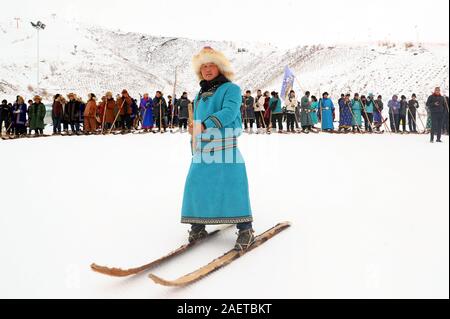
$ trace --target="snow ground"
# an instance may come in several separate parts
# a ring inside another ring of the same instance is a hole
[[[442,145],[428,143],[428,135],[397,136],[383,135],[336,135],[242,136],[240,146],[247,164],[256,229],[258,233],[280,221],[291,220],[292,227],[259,248],[218,272],[187,288],[175,289],[157,286],[144,275],[126,279],[104,277],[91,271],[89,265],[93,262],[108,266],[134,267],[153,260],[184,243],[187,238],[187,227],[179,223],[183,187],[190,161],[188,135],[162,135],[104,136],[32,139],[0,142],[2,177],[0,185],[0,298],[449,298],[449,140],[446,136]],[[235,230],[228,230],[224,234],[163,266],[153,272],[167,279],[174,279],[219,256],[235,243]]]

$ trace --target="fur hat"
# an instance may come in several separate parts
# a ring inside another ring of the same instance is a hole
[[[40,103],[42,100],[42,99],[39,95],[35,95],[37,96],[34,96],[33,100],[36,101],[37,99]]]
[[[234,72],[231,65],[230,61],[226,58],[222,52],[217,51],[210,47],[204,47],[198,54],[194,56],[192,62],[193,68],[199,79],[200,80],[204,80],[201,74],[201,65],[208,63],[214,63],[218,67],[221,74],[231,81],[234,79]]]

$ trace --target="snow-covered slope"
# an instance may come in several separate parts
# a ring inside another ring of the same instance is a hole
[[[186,242],[188,226],[180,224],[180,211],[184,184],[190,162],[189,136],[167,135],[99,136],[68,138],[62,137],[0,141],[1,164],[4,168],[0,185],[0,298],[291,298],[449,298],[449,165],[448,138],[444,137],[445,144],[428,144],[428,136],[368,135],[244,135],[240,140],[240,147],[246,159],[256,231],[261,232],[278,222],[288,220],[292,222],[292,227],[224,269],[187,288],[174,289],[157,286],[144,275],[126,279],[109,278],[92,272],[89,267],[92,262],[127,268],[147,263]],[[214,259],[232,247],[236,238],[235,229],[231,229],[152,272],[165,278],[174,279]]]
[[[299,47],[288,51],[281,50],[269,44],[234,42],[200,41],[181,38],[156,37],[144,34],[106,30],[99,27],[88,26],[55,18],[47,18],[47,30],[41,32],[40,58],[41,80],[39,93],[49,95],[59,92],[75,91],[84,96],[91,91],[100,95],[107,90],[118,92],[126,88],[136,97],[138,93],[151,92],[160,89],[169,95],[173,90],[175,69],[178,69],[178,94],[182,91],[195,92],[198,86],[190,64],[191,58],[202,46],[209,45],[225,52],[232,61],[236,70],[238,83],[245,89],[255,90],[259,88],[279,91],[284,67],[288,65],[295,71],[303,90],[309,90],[316,94],[327,90],[335,97],[342,92],[379,93],[387,98],[395,93],[409,95],[414,92],[423,100],[435,85],[442,85],[447,89],[449,68],[448,45],[428,45],[406,48],[403,44],[391,45],[341,45],[326,47],[320,45]],[[2,23],[0,27],[0,40],[2,44],[2,53],[0,59],[0,94],[7,96],[27,95],[37,91],[36,32],[30,25],[23,25],[18,30],[13,23]]]

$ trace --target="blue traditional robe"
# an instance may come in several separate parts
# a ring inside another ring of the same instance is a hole
[[[351,103],[349,102],[346,104],[344,99],[340,99],[342,100],[339,100],[339,106],[340,116],[339,127],[342,128],[348,128],[352,127],[352,123],[353,119],[352,118],[351,107]]]
[[[237,224],[253,221],[249,195],[248,181],[244,159],[237,146],[237,140],[242,132],[242,120],[240,110],[242,100],[240,87],[230,82],[221,85],[214,93],[206,93],[196,98],[194,102],[194,121],[203,123],[206,128],[205,132],[195,137],[196,145],[193,151],[192,163],[186,180],[182,210],[182,223],[195,224]]]
[[[334,130],[333,118],[333,114],[335,109],[334,105],[331,99],[327,98],[325,99],[321,99],[320,104],[319,112],[321,112],[322,120],[322,130]]]
[[[360,100],[357,100],[353,99],[351,104],[354,118],[352,120],[352,125],[355,126],[362,126],[362,105]]]
[[[317,102],[312,102],[310,108],[311,112],[310,114],[313,125],[314,125],[320,122],[319,121],[317,114],[317,111],[319,106],[319,102],[315,101]]]
[[[152,129],[154,125],[153,110],[153,100],[150,98],[147,99],[143,98],[140,104],[140,108],[141,116],[143,120],[142,128],[145,129]]]

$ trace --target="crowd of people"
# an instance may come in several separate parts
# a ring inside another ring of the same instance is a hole
[[[255,97],[249,89],[242,97],[241,113],[244,131],[250,134],[254,133],[259,134],[277,132],[281,134],[294,133],[316,133],[320,132],[339,133],[382,133],[386,131],[393,133],[431,133],[431,142],[437,135],[437,141],[441,141],[441,134],[449,134],[448,96],[441,96],[440,88],[436,88],[434,93],[428,99],[425,106],[428,118],[422,119],[418,111],[421,106],[414,93],[408,100],[404,94],[399,98],[396,94],[386,103],[388,118],[383,117],[384,104],[382,95],[375,96],[371,93],[366,95],[354,94],[341,94],[336,106],[329,94],[325,91],[319,99],[308,91],[299,99],[294,90],[288,91],[283,100],[278,93],[258,90]],[[166,99],[161,91],[157,91],[152,99],[148,93],[143,94],[139,100],[132,98],[126,89],[114,97],[112,92],[106,92],[98,102],[96,95],[92,93],[87,96],[87,102],[72,92],[66,96],[55,94],[51,108],[51,116],[54,135],[127,134],[133,132],[147,133],[152,132],[164,132],[176,130],[181,133],[188,132],[189,108],[194,105],[185,91],[178,100],[169,95]],[[13,105],[4,99],[0,106],[0,136],[4,127],[5,134],[12,138],[44,135],[46,108],[40,96],[36,96],[26,104],[23,97],[18,95]],[[340,112],[336,119],[336,109]]]

